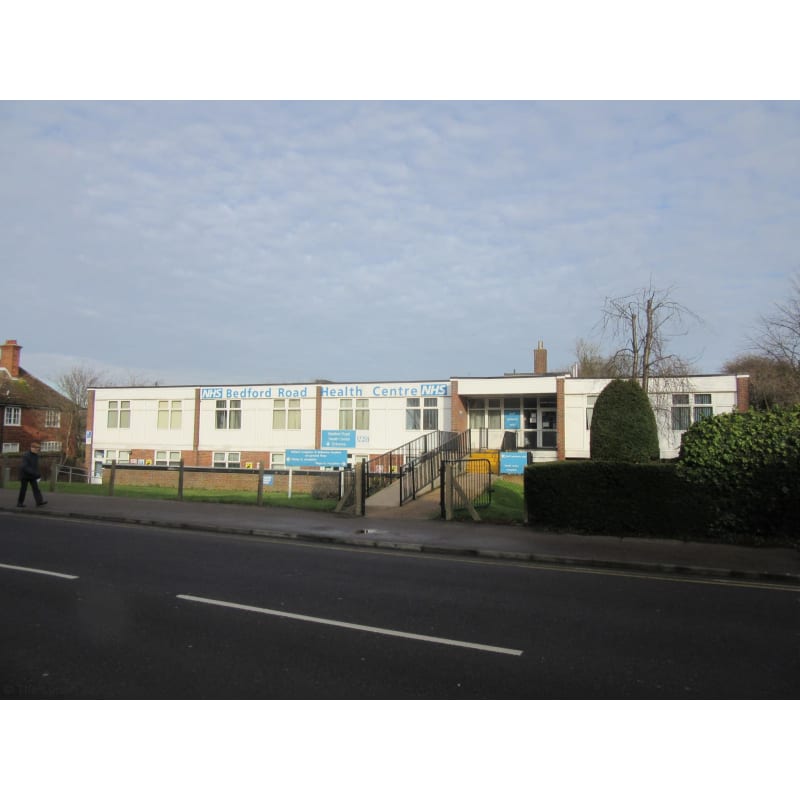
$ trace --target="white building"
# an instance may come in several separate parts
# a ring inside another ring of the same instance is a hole
[[[541,345],[534,352],[534,373],[481,378],[459,377],[430,381],[276,384],[229,386],[115,387],[90,389],[87,429],[87,467],[95,473],[111,460],[149,465],[176,465],[182,458],[187,466],[278,469],[299,464],[336,467],[379,456],[433,431],[471,431],[472,449],[525,453],[534,461],[589,457],[589,429],[594,401],[609,380],[551,373],[546,371],[546,352]],[[697,375],[676,379],[653,379],[650,394],[659,425],[662,458],[677,457],[682,432],[697,418],[748,408],[748,376]]]

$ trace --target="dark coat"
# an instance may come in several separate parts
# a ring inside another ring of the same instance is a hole
[[[30,479],[38,479],[41,477],[39,469],[39,454],[28,451],[23,456],[20,469],[22,477]]]

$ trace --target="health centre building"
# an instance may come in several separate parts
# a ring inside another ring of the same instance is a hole
[[[101,475],[104,463],[141,465],[203,467],[281,470],[302,464],[315,468],[341,468],[380,456],[434,431],[470,432],[472,450],[527,453],[529,462],[589,457],[590,420],[595,399],[612,378],[583,378],[571,373],[548,373],[547,353],[541,342],[533,352],[534,372],[480,378],[464,377],[418,381],[182,386],[98,387],[89,390],[86,442],[86,465],[93,475]],[[659,426],[662,458],[677,457],[682,434],[695,419],[748,408],[749,380],[747,375],[696,375],[670,379],[651,379],[650,395]]]

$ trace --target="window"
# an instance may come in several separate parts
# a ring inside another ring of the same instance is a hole
[[[696,422],[704,418],[713,416],[713,409],[712,405],[711,394],[694,394],[693,422]]]
[[[498,398],[488,399],[487,423],[486,427],[490,429],[497,430],[502,429],[502,410],[501,412],[502,401]]]
[[[690,407],[688,394],[673,394],[672,399],[672,426],[673,430],[687,430],[690,423]]]
[[[2,448],[2,453],[18,453],[20,445],[16,443],[3,443]]]
[[[589,430],[591,429],[591,424],[593,415],[593,411],[595,403],[597,399],[598,395],[588,395],[586,399],[586,429]]]
[[[340,399],[339,416],[339,430],[354,430],[354,424],[353,403],[352,399]]]
[[[369,430],[369,399],[356,399],[355,426],[355,430]]]
[[[468,401],[469,427],[473,429],[487,428],[494,430],[499,430],[503,427],[502,420],[502,400],[499,398],[489,398],[488,400],[480,399],[472,399]]]
[[[420,398],[407,398],[406,403],[406,430],[421,430],[421,419]]]
[[[278,453],[271,453],[271,469],[283,469],[285,466],[285,453],[282,452]]]
[[[108,401],[107,428],[130,428],[130,401]]]
[[[155,466],[180,466],[181,456],[181,451],[155,451]]]
[[[713,416],[713,410],[711,394],[672,394],[672,430],[687,430],[692,422],[696,422],[706,417]]]
[[[60,441],[43,441],[41,444],[41,452],[60,452],[62,448]]]
[[[215,425],[216,429],[241,429],[241,400],[235,400],[216,400],[216,416]]]
[[[483,399],[470,399],[468,402],[469,427],[473,429],[478,429],[486,427],[485,422],[485,405]]]
[[[369,399],[356,399],[354,408],[352,399],[340,399],[339,418],[339,430],[369,430]]]
[[[240,468],[241,463],[239,452],[213,452],[213,464],[214,468]]]
[[[104,463],[110,463],[115,460],[119,463],[130,463],[130,450],[105,450]],[[98,451],[95,456],[100,456],[103,451]]]
[[[284,399],[277,399],[273,401],[273,429],[280,430],[301,430],[301,422],[300,399],[294,399],[286,400]]]
[[[4,424],[8,426],[21,426],[21,407],[9,406],[5,408]]]
[[[60,416],[61,412],[57,410],[47,409],[45,416],[45,427],[59,428],[61,423]]]
[[[182,425],[182,401],[178,400],[169,401],[163,400],[158,402],[158,408],[157,425],[158,429],[180,429]]]
[[[432,398],[424,398],[423,425],[423,430],[438,430],[438,399],[434,397]]]

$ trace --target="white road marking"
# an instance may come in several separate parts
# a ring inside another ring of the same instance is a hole
[[[79,576],[66,574],[44,570],[37,569],[15,565],[5,564],[0,563],[0,568],[28,572],[66,579],[78,579]]]
[[[519,650],[463,641],[430,636],[327,619],[229,602],[189,595],[177,595],[178,599],[258,613],[306,622],[310,622],[378,634],[478,650],[508,655],[520,656],[523,651]]]

